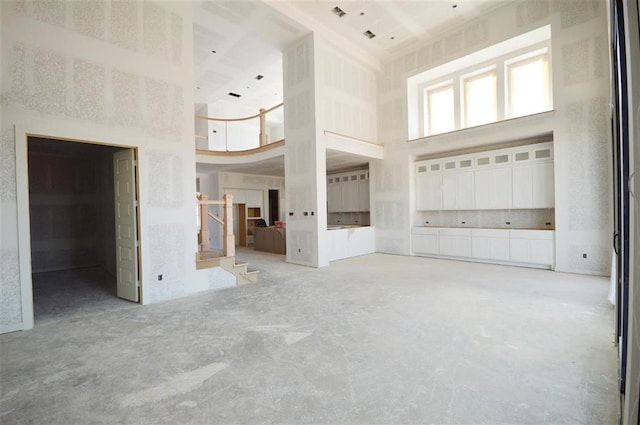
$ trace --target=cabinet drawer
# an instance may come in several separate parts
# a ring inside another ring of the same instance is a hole
[[[471,229],[451,228],[440,228],[439,231],[440,236],[454,236],[471,237]]]
[[[545,240],[553,240],[554,231],[550,230],[510,230],[510,238],[515,239]]]
[[[509,238],[509,230],[495,229],[472,229],[472,237],[495,238]]]
[[[416,227],[412,229],[412,234],[427,235],[431,235],[438,236],[438,228],[417,227]]]

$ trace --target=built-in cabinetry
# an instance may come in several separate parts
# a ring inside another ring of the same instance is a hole
[[[554,268],[554,231],[546,230],[480,229],[415,227],[412,231],[412,243],[414,255],[441,257],[471,259],[485,262],[510,263],[548,268]]]
[[[447,210],[533,209],[554,207],[553,147],[551,142],[483,152],[479,153],[420,161],[416,162],[416,209],[420,211]]]
[[[329,213],[352,212],[365,212],[370,211],[369,184],[369,174],[367,170],[356,171],[327,175],[327,204]]]

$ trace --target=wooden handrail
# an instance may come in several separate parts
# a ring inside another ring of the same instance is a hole
[[[244,121],[260,117],[260,116],[272,111],[273,110],[284,105],[284,102],[274,106],[270,108],[260,112],[257,114],[251,116],[239,118],[221,118],[211,117],[196,115],[196,118],[215,121],[228,122]]]
[[[281,139],[260,147],[245,150],[233,151],[219,151],[200,149],[196,149],[196,155],[222,156],[240,156],[252,154],[269,150],[277,148],[285,144],[285,139]]]

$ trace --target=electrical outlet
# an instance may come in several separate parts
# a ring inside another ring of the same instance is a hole
[[[158,281],[162,281],[163,280],[163,276],[164,275],[160,274],[158,276]]]
[[[301,253],[301,249],[298,249],[298,252]]]
[[[587,253],[583,253],[582,256],[583,259],[587,259]]]

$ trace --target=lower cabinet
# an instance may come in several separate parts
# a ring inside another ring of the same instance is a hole
[[[467,257],[471,256],[471,229],[439,229],[439,253],[444,256]]]
[[[472,258],[502,261],[510,261],[510,242],[508,230],[496,230],[474,229],[472,231]]]
[[[547,230],[474,229],[446,228],[418,228],[412,229],[412,241],[414,255],[436,256],[469,259],[475,259],[486,262],[510,263],[540,267],[553,268],[554,262],[554,232]]]
[[[421,228],[419,229],[415,229],[412,235],[413,252],[417,254],[430,255],[439,255],[439,234],[438,229]]]

